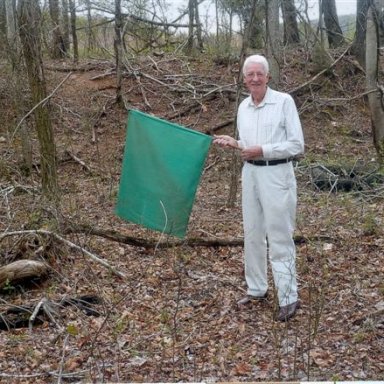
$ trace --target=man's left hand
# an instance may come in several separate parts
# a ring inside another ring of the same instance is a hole
[[[241,151],[241,156],[244,161],[252,160],[263,157],[263,151],[261,146],[257,145],[258,146],[254,146],[246,148]]]

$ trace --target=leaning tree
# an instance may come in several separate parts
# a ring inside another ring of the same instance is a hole
[[[383,17],[382,6],[383,0],[375,2],[372,2],[367,13],[366,38],[366,55],[365,59],[366,63],[366,83],[371,114],[373,136],[373,140],[380,164],[384,167],[384,117],[383,96],[383,92],[382,88],[379,84],[380,63],[379,58],[379,41],[380,21]]]

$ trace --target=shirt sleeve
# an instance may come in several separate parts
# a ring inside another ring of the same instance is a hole
[[[286,98],[285,98],[282,110],[283,116],[283,120],[286,132],[286,140],[284,141],[268,144],[263,144],[262,147],[264,159],[279,159],[292,157],[304,153],[304,139],[299,115],[293,98],[288,93]]]

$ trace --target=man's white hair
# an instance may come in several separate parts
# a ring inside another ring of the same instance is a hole
[[[243,65],[243,73],[245,76],[246,68],[251,64],[261,64],[264,68],[266,74],[270,73],[269,72],[269,64],[267,60],[264,56],[260,55],[251,55],[246,58]]]

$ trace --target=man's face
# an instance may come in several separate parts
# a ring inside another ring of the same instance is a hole
[[[265,92],[269,77],[264,68],[262,64],[256,63],[251,63],[245,68],[244,78],[244,82],[249,91],[253,94],[259,94]]]

